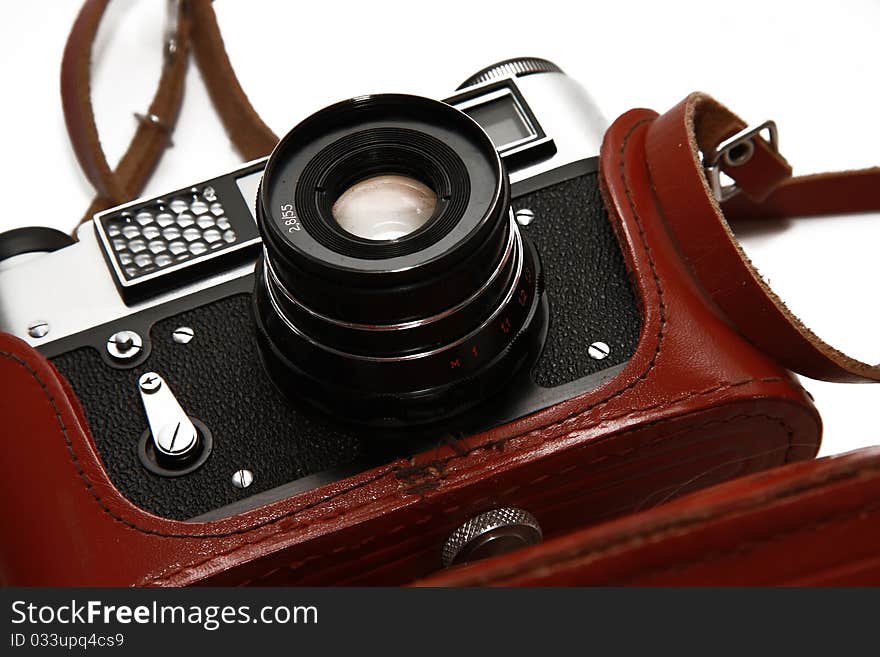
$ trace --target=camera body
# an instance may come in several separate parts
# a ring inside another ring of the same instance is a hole
[[[599,176],[600,116],[579,85],[545,60],[520,59],[483,69],[445,103],[466,114],[488,134],[509,178],[510,245],[521,239],[521,255],[533,249],[534,294],[521,302],[537,318],[535,355],[504,375],[504,383],[461,412],[407,425],[350,422],[336,411],[305,402],[310,385],[285,385],[288,371],[273,372],[259,305],[269,262],[260,215],[260,185],[266,159],[156,198],[141,199],[101,213],[79,229],[77,243],[49,253],[21,255],[0,266],[0,330],[27,342],[28,358],[47,359],[45,378],[62,375],[29,395],[58,386],[54,399],[69,397],[74,435],[44,447],[61,461],[63,451],[75,454],[73,471],[63,473],[82,500],[87,544],[121,531],[133,552],[136,565],[51,567],[54,577],[79,583],[178,584],[196,581],[286,583],[403,582],[439,567],[439,548],[454,526],[487,509],[516,505],[532,512],[547,535],[624,512],[739,474],[814,454],[819,435],[815,412],[794,379],[736,335],[715,312],[678,258],[663,226],[621,220]],[[7,581],[34,581],[34,570],[9,553],[3,561]],[[470,344],[440,361],[455,375],[479,350]],[[279,203],[280,222],[299,232],[302,211]],[[66,512],[54,496],[36,515],[45,523]],[[23,447],[15,477],[27,475]],[[512,286],[511,305],[524,289]],[[17,416],[8,405],[9,428]],[[175,434],[161,433],[170,421]]]
[[[51,280],[62,281],[76,271],[102,278],[107,296],[120,298],[119,316],[106,322],[83,289],[61,293],[81,309],[78,317],[65,316],[46,301],[38,314],[52,328],[38,343],[72,385],[84,407],[96,441],[114,484],[136,505],[160,516],[183,520],[229,514],[313,487],[399,456],[408,457],[444,441],[491,428],[581,394],[613,374],[634,352],[641,322],[621,254],[603,212],[596,179],[596,159],[572,154],[595,152],[598,138],[575,145],[557,143],[571,136],[540,119],[531,105],[550,105],[573,126],[591,109],[566,88],[575,84],[560,72],[538,69],[523,77],[505,77],[468,88],[446,102],[486,122],[509,171],[521,172],[513,186],[513,209],[540,253],[553,320],[542,359],[469,417],[389,437],[387,431],[347,426],[295,403],[302,389],[283,394],[270,382],[256,344],[255,314],[251,307],[255,262],[262,249],[256,222],[257,191],[266,161],[248,164],[236,171],[151,199],[142,199],[99,214],[92,224],[81,228],[79,243],[42,259],[59,261],[56,269],[45,272]],[[211,432],[211,453],[197,470],[153,467],[145,454],[148,422],[138,381],[146,371],[160,374],[182,408]],[[445,357],[452,371],[466,367],[470,354]],[[245,489],[233,484],[232,475],[246,469],[252,481]],[[138,345],[121,352],[119,335],[131,335]],[[292,204],[283,206],[284,218],[295,217]],[[78,261],[64,251],[79,251]]]

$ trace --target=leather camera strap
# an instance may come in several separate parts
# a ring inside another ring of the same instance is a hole
[[[189,15],[192,28],[193,51],[213,104],[219,115],[228,135],[238,151],[245,160],[252,160],[269,154],[278,141],[278,137],[262,120],[252,106],[240,84],[230,63],[212,5],[212,0],[186,0],[185,8]]]
[[[229,62],[210,0],[188,0],[170,3],[170,28],[167,35],[163,67],[157,88],[147,113],[139,116],[139,124],[127,149],[114,170],[109,165],[100,142],[91,99],[91,50],[109,0],[86,0],[71,30],[64,52],[61,71],[61,95],[66,124],[75,154],[85,174],[98,193],[81,221],[89,220],[94,213],[138,196],[168,145],[182,102],[190,48],[192,47],[213,103],[233,143],[245,159],[254,159],[269,153],[278,139],[262,121],[252,107],[236,78]]]
[[[880,381],[880,366],[872,366],[850,357],[824,342],[791,313],[751,264],[732,232],[729,224],[741,219],[766,220],[880,210],[880,168],[792,177],[789,165],[775,148],[775,134],[767,141],[758,129],[745,133],[746,123],[707,95],[693,94],[670,111],[658,117],[647,130],[645,145],[647,161],[658,202],[689,266],[720,309],[741,334],[788,369],[816,379],[841,382]],[[719,194],[707,177],[707,159],[731,179],[735,186]]]

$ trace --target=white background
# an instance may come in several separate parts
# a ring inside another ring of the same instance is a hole
[[[506,57],[528,55],[550,58],[586,86],[609,121],[633,106],[665,111],[692,90],[706,90],[753,124],[770,117],[779,124],[782,150],[799,174],[880,164],[880,2],[869,0],[838,2],[709,2],[540,1],[520,2],[435,1],[303,2],[217,0],[215,6],[231,59],[255,107],[275,131],[282,135],[303,117],[331,102],[362,93],[400,91],[444,98],[473,71]],[[0,111],[1,178],[4,191],[0,230],[39,224],[70,230],[87,206],[92,194],[68,146],[59,97],[59,70],[64,41],[80,5],[73,0],[6,2],[0,4],[0,68],[2,76]],[[792,309],[821,336],[865,361],[880,362],[880,311],[877,294],[880,216],[790,221],[774,234],[744,236],[749,254]],[[165,3],[161,0],[114,0],[105,18],[94,51],[93,98],[104,147],[112,164],[120,157],[136,124],[131,113],[147,109],[160,69]],[[197,70],[192,67],[174,142],[145,193],[156,194],[232,169],[239,162],[213,112]],[[824,455],[880,442],[880,386],[844,386],[805,380],[825,420]]]

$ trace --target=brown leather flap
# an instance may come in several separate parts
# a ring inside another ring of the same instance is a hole
[[[880,585],[880,448],[875,447],[815,461],[793,464],[715,486],[652,510],[570,534],[529,549],[450,570],[416,583],[421,586],[520,585],[538,586],[579,585]]]

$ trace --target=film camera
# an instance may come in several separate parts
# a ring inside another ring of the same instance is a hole
[[[490,66],[470,78],[445,102],[404,95],[372,95],[349,100],[316,112],[284,137],[271,156],[210,180],[105,211],[79,229],[76,243],[40,245],[40,235],[1,264],[0,327],[39,348],[69,381],[83,405],[99,452],[114,485],[137,506],[165,518],[202,520],[227,516],[527,415],[588,391],[616,374],[637,347],[640,316],[619,247],[599,196],[596,157],[604,125],[583,89],[549,61],[525,58]]]

